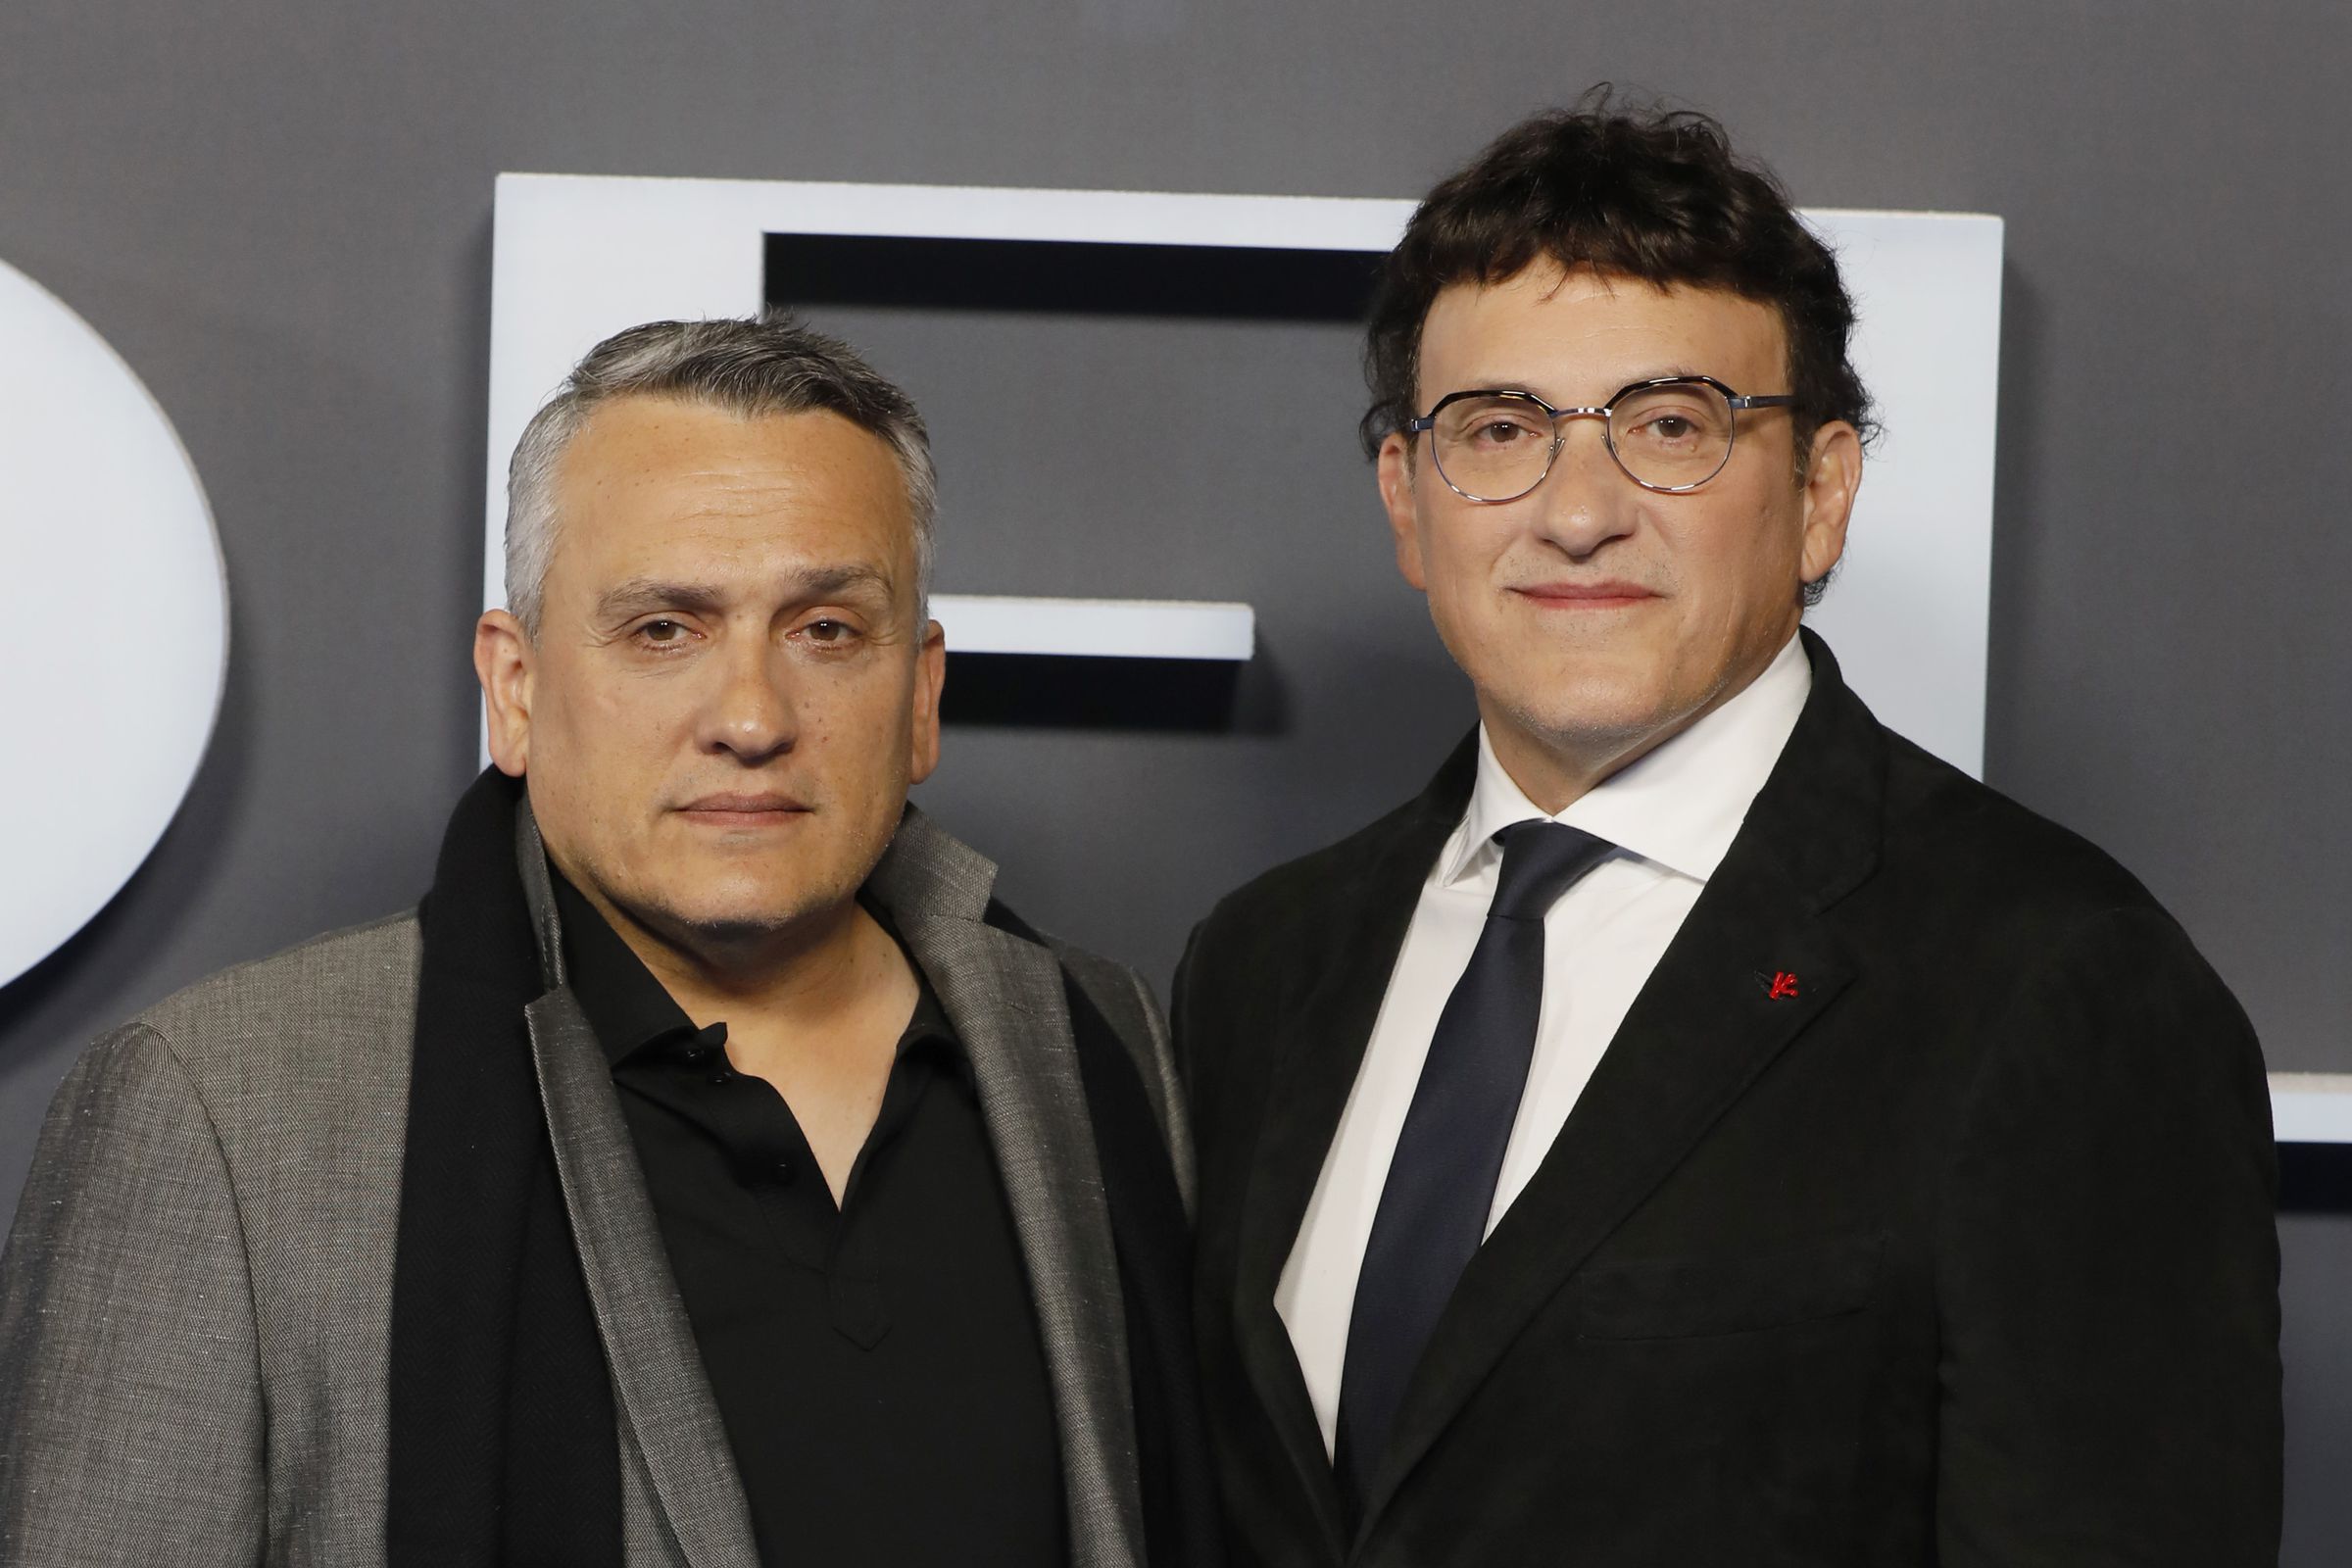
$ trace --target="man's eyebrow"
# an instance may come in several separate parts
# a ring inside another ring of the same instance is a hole
[[[1655,367],[1621,384],[1628,386],[1668,379],[1687,380],[1703,378],[1711,374],[1689,363],[1679,361]],[[1545,377],[1503,376],[1478,385],[1475,389],[1525,393],[1550,400],[1537,384]]]
[[[623,580],[599,598],[598,611],[601,618],[624,617],[654,610],[676,610],[705,614],[723,613],[727,596],[714,585],[640,577]],[[887,594],[892,586],[886,572],[869,564],[850,564],[801,568],[786,574],[785,579],[800,599],[814,599],[836,596],[852,590],[870,589]]]
[[[713,586],[637,577],[624,580],[601,596],[598,603],[599,618],[630,615],[654,609],[667,609],[711,613],[723,607],[723,596]]]
[[[805,597],[828,597],[852,589],[868,587],[887,593],[891,587],[890,579],[884,571],[870,564],[849,564],[837,565],[803,568],[788,575],[796,583]]]

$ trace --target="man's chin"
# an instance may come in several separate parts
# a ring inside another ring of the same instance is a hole
[[[836,906],[829,901],[781,900],[757,900],[702,903],[664,910],[666,923],[710,943],[762,942],[819,920]]]
[[[828,915],[837,913],[850,901],[826,899],[807,889],[714,897],[707,887],[696,898],[630,900],[623,906],[628,917],[658,939],[674,947],[704,953],[742,952],[761,949],[824,925]]]
[[[1532,736],[1579,748],[1635,742],[1671,722],[1652,684],[1645,681],[1583,678],[1524,694],[1496,694],[1496,705]]]
[[[1689,715],[1663,711],[1657,702],[1621,700],[1561,703],[1554,693],[1550,702],[1521,706],[1492,704],[1486,709],[1491,732],[1496,718],[1518,732],[1515,745],[1497,735],[1495,745],[1507,768],[1522,746],[1552,760],[1552,764],[1593,783],[1640,759],[1688,724]]]

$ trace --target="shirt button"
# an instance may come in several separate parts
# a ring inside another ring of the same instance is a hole
[[[774,1161],[772,1169],[775,1176],[779,1181],[789,1181],[793,1174],[793,1166],[789,1160],[779,1159]]]

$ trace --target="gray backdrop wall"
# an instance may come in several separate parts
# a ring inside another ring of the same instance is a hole
[[[2352,21],[2339,0],[2117,3],[1550,5],[1376,0],[1320,8],[1154,0],[568,3],[336,7],[278,0],[17,0],[0,11],[0,250],[105,332],[169,409],[210,487],[231,576],[235,626],[226,710],[190,801],[143,873],[79,939],[0,995],[0,1213],[12,1209],[35,1123],[74,1052],[90,1034],[211,969],[415,900],[445,810],[475,765],[467,629],[478,603],[491,179],[505,170],[1391,196],[1415,194],[1512,117],[1609,77],[1715,111],[1811,205],[1988,211],[2009,220],[1987,774],[1998,787],[2111,848],[2178,911],[2252,1011],[2276,1067],[2352,1071],[2351,534],[2341,500],[2352,334],[2341,258],[2352,251]],[[835,313],[935,409],[947,488],[942,588],[1249,598],[1265,632],[1229,734],[957,730],[925,805],[1008,864],[1007,892],[1031,918],[1166,974],[1191,920],[1219,890],[1414,789],[1469,710],[1413,599],[1393,577],[1368,477],[1347,443],[1355,409],[1345,331],[1132,322],[1085,339],[990,317],[931,320]],[[2352,1559],[2352,1218],[2317,1211],[2283,1219],[2290,1441],[2288,1564]],[[1230,442],[1284,362],[1330,398],[1287,480],[1257,485]],[[15,636],[104,637],[103,583],[15,583]],[[1122,487],[1054,485],[1045,430],[1060,424],[1115,458]],[[1047,372],[1212,409],[1158,427],[1046,384]],[[96,721],[74,767],[118,764]]]

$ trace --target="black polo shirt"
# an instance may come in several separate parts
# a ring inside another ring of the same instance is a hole
[[[765,1081],[730,1069],[723,1022],[700,1031],[586,899],[556,877],[571,986],[606,1052],[671,1264],[748,1498],[762,1562],[913,1568],[1001,1564],[1031,1568],[1067,1558],[1057,1435],[1027,1278],[965,1056],[918,965],[919,1000],[900,1043],[877,1121],[856,1161],[838,1209],[788,1102]]]

